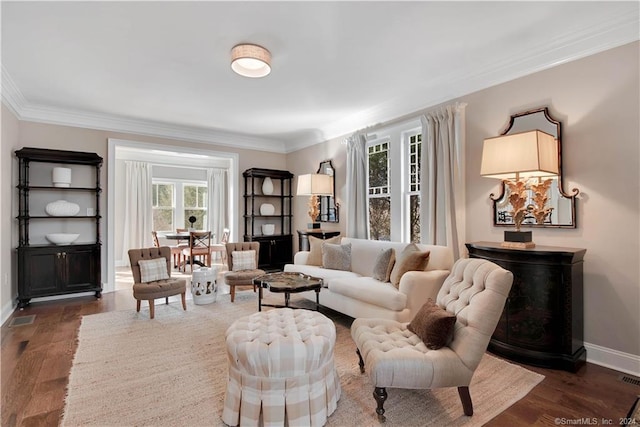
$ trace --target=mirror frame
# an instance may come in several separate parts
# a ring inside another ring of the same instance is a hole
[[[320,162],[317,174],[327,174],[327,167],[331,168],[333,179],[333,196],[319,196],[320,212],[317,221],[322,222],[335,223],[339,223],[339,206],[335,200],[336,189],[335,178],[335,169],[330,159]]]
[[[530,115],[542,113],[547,121],[556,127],[556,132],[558,144],[558,191],[561,197],[569,200],[571,211],[571,224],[566,223],[562,224],[543,224],[531,223],[527,224],[523,223],[521,227],[540,228],[577,228],[576,217],[576,197],[579,193],[579,189],[573,188],[569,194],[564,190],[562,160],[562,123],[554,118],[549,114],[548,107],[543,107],[511,115],[509,123],[499,135],[507,135],[514,125],[517,119]],[[513,227],[513,223],[498,223],[498,212],[504,210],[499,208],[498,204],[502,201],[505,196],[506,187],[503,180],[500,185],[500,193],[496,197],[493,193],[489,194],[494,206],[492,212],[494,226],[509,227]]]

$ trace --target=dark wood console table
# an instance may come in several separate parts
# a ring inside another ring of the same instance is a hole
[[[529,249],[514,249],[501,247],[500,243],[488,242],[475,242],[466,244],[470,257],[487,259],[514,273],[514,281],[502,315],[489,345],[489,350],[496,354],[521,362],[533,365],[566,370],[574,372],[586,361],[586,351],[583,345],[583,260],[586,250],[582,249],[541,246]]]
[[[340,235],[340,231],[329,231],[318,229],[311,229],[307,230],[297,230],[299,237],[299,251],[309,251],[310,249],[309,241],[308,237],[311,236],[325,240],[326,239],[334,237]]]

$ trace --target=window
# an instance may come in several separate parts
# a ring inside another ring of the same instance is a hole
[[[185,228],[191,227],[200,230],[205,229],[207,210],[207,185],[202,185],[186,184],[183,186],[184,202],[184,224]],[[189,218],[193,216],[196,220],[193,225],[189,222]]]
[[[175,230],[175,208],[174,185],[171,183],[153,183],[152,188],[153,223],[153,229],[157,231],[171,231]]]
[[[368,195],[369,217],[369,233],[370,239],[377,240],[390,240],[391,236],[391,200],[389,192],[389,141],[368,146]]]
[[[409,172],[407,175],[408,179],[407,192],[408,203],[407,216],[407,221],[409,233],[409,242],[420,243],[420,184],[421,162],[421,133],[414,132],[407,135],[407,152],[408,156],[407,163]]]
[[[178,180],[162,179],[153,179],[153,229],[160,232],[167,232],[174,231],[178,228],[194,228],[198,230],[207,229],[207,184],[200,182],[186,182]],[[191,216],[196,217],[193,225],[188,221]]]
[[[422,136],[419,122],[413,121],[375,132],[381,136],[367,144],[367,182],[369,238],[373,240],[387,240],[407,242],[420,242],[420,187]]]

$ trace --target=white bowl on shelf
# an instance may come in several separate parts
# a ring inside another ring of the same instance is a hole
[[[275,224],[266,224],[262,225],[262,233],[267,236],[269,235],[273,235],[275,231]]]
[[[59,245],[71,244],[73,242],[79,237],[79,234],[73,233],[52,233],[45,236],[48,241],[54,244]]]

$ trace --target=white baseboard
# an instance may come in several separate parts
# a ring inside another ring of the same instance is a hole
[[[584,346],[587,351],[587,362],[595,364],[622,372],[639,377],[640,377],[640,356],[631,354],[585,342]]]
[[[7,320],[12,314],[17,306],[18,305],[13,303],[15,302],[13,300],[8,302],[1,308],[1,319],[0,324],[4,325],[4,324]]]

